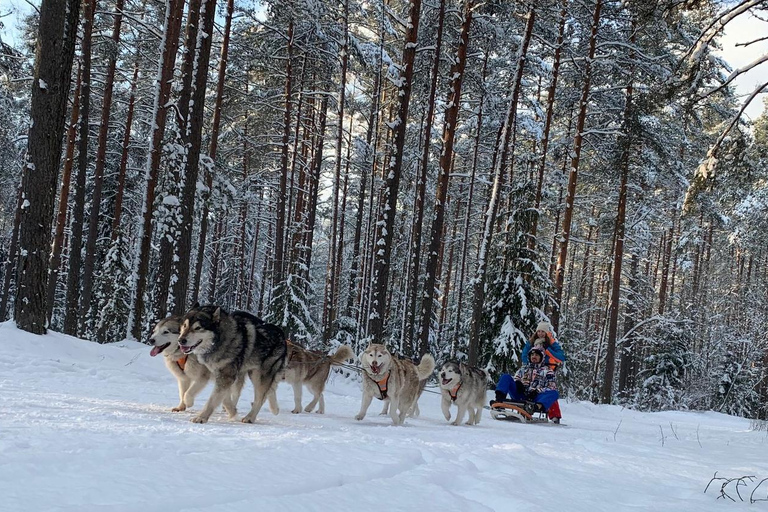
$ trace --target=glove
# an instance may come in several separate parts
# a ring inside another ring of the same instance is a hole
[[[529,389],[526,393],[526,398],[530,401],[535,401],[535,400],[539,394],[537,390],[533,389]]]

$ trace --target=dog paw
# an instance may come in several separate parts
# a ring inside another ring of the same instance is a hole
[[[444,416],[446,420],[446,421],[450,421],[451,415],[449,414],[445,414]]]
[[[186,406],[182,405],[181,405],[171,409],[172,412],[182,412],[186,410],[187,408]]]
[[[459,426],[459,425],[458,421],[454,421],[450,423],[452,426]]]
[[[295,408],[291,411],[293,414],[297,414],[301,413],[301,409],[299,408]]]
[[[204,417],[200,415],[192,418],[191,421],[194,423],[202,424],[207,422],[208,420],[209,419]]]
[[[241,419],[241,422],[244,423],[250,424],[254,423],[255,419],[249,414],[247,415]]]
[[[361,414],[359,414],[355,416],[355,419],[358,421],[362,421],[360,420],[364,419],[365,415]]]

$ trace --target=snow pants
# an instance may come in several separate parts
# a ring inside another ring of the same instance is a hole
[[[502,374],[497,385],[496,390],[507,394],[513,400],[522,401],[526,401],[525,392],[525,386],[520,382],[515,380],[508,374]],[[538,393],[534,401],[542,405],[545,410],[549,411],[557,401],[559,397],[558,391],[554,390],[548,390]],[[557,411],[559,414],[559,406]],[[559,416],[551,416],[553,417],[560,417]]]

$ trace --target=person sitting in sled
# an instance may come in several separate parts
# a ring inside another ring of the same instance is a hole
[[[505,402],[509,396],[513,402],[524,403],[528,402],[535,404],[532,412],[545,412],[556,402],[559,397],[556,384],[555,372],[544,363],[544,353],[539,347],[535,347],[530,350],[528,355],[530,362],[522,366],[513,377],[508,374],[503,374],[500,378],[496,388],[496,398],[491,403],[492,408],[496,402]]]
[[[522,352],[522,360],[524,365],[530,361],[528,355],[532,347],[540,347],[544,353],[544,364],[550,367],[551,370],[556,371],[566,359],[564,352],[560,344],[554,337],[551,325],[547,322],[540,322],[535,332],[524,346]],[[562,416],[558,402],[556,401],[547,412],[549,419],[559,423]]]

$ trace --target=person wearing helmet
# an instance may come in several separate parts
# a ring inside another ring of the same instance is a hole
[[[559,396],[557,389],[554,371],[544,363],[545,352],[538,347],[534,347],[529,352],[529,363],[522,366],[513,377],[508,374],[504,374],[500,377],[496,390],[496,397],[491,403],[492,408],[495,403],[505,401],[508,396],[515,402],[531,402],[536,404],[536,411],[541,412],[547,411],[557,400]]]
[[[540,347],[544,352],[544,364],[550,367],[551,370],[556,372],[562,365],[566,358],[565,354],[559,342],[555,339],[552,327],[549,322],[543,321],[538,323],[535,333],[531,337],[525,344],[522,351],[522,360],[524,364],[529,363],[529,352],[534,347]],[[562,416],[558,402],[556,400],[547,412],[549,419],[559,423]]]

